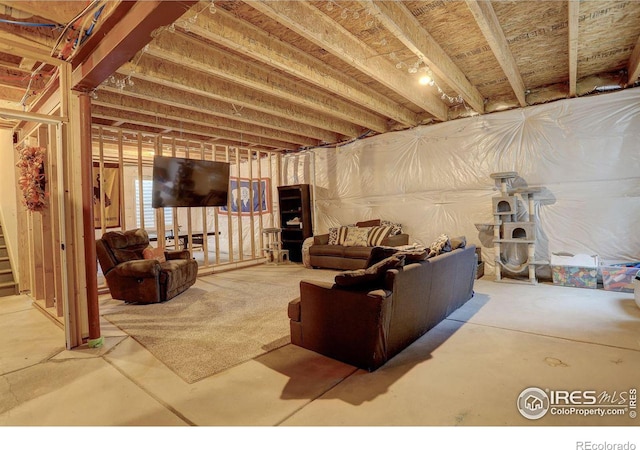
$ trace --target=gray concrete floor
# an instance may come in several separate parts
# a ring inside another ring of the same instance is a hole
[[[474,298],[380,369],[371,374],[293,345],[289,345],[193,384],[186,383],[130,337],[103,319],[104,347],[65,350],[63,330],[35,307],[27,296],[0,297],[0,426],[186,426],[354,426],[433,426],[502,427],[533,430],[569,426],[576,440],[586,433],[581,427],[598,427],[600,433],[615,430],[614,438],[626,443],[627,433],[640,423],[628,398],[630,390],[640,388],[640,311],[630,294],[598,290],[561,287],[547,284],[529,285],[498,283],[486,278],[476,281]],[[526,419],[515,406],[522,391],[531,386],[550,391],[593,391],[614,396],[608,399],[598,399],[599,404],[627,406],[621,415],[547,414],[539,420]],[[242,281],[243,277],[273,276],[272,269],[260,266],[211,275]],[[291,276],[306,277],[297,265],[291,268]],[[538,430],[531,438],[542,436]],[[280,277],[289,269],[281,268]]]

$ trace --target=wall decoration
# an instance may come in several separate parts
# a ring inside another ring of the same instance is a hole
[[[102,174],[104,178],[101,183],[100,163],[93,162],[92,175],[93,185],[94,223],[95,229],[102,228],[101,213],[102,213],[101,204],[101,195],[103,196],[105,209],[105,228],[114,228],[120,226],[120,198],[119,165],[116,163],[103,163]]]
[[[49,193],[45,191],[46,184],[45,169],[46,148],[42,147],[27,147],[18,150],[19,156],[17,166],[21,172],[18,181],[19,186],[23,194],[23,203],[29,211],[35,212],[44,210],[47,205],[47,200]]]
[[[229,202],[230,200],[231,213],[238,213],[238,197],[240,200],[241,214],[262,213],[270,213],[269,188],[269,179],[254,179],[252,180],[241,178],[242,179],[230,178]],[[218,210],[222,213],[230,212],[227,207],[223,206]],[[251,198],[253,201],[251,206]]]

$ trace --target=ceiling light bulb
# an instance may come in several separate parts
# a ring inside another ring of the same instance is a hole
[[[432,80],[430,76],[426,75],[424,75],[420,77],[419,82],[421,85],[425,85],[430,84]]]

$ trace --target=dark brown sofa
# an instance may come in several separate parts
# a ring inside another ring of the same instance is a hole
[[[330,283],[304,280],[300,282],[300,298],[290,302],[288,310],[292,343],[327,356],[370,371],[378,368],[440,322],[472,297],[476,266],[475,246],[471,245],[421,261],[406,263],[403,267],[386,270],[377,284],[371,285],[345,287]]]
[[[372,264],[371,257],[372,251],[375,245],[359,246],[347,246],[339,244],[330,245],[330,233],[314,236],[313,244],[309,248],[309,266],[316,268],[322,268],[344,270],[351,270],[365,268]],[[409,238],[408,234],[400,234],[386,236],[379,245],[395,247],[408,245]],[[379,226],[382,224],[380,219],[368,220],[370,221],[359,222],[354,225],[357,228],[365,228]]]
[[[113,231],[105,233],[96,243],[97,255],[112,298],[137,303],[156,303],[168,300],[183,292],[195,283],[198,272],[198,265],[196,260],[192,258],[188,250],[170,251],[161,252],[166,260],[161,262],[156,259],[144,259],[145,249],[150,249],[148,233],[143,228],[125,231]]]

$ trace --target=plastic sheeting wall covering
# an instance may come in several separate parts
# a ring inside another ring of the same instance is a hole
[[[478,232],[475,223],[493,223],[492,198],[500,190],[490,173],[514,171],[520,176],[511,182],[511,186],[539,186],[544,188],[535,198],[537,229],[536,260],[549,261],[552,252],[598,254],[602,260],[640,260],[640,87],[621,91],[463,119],[375,136],[335,148],[319,148],[292,157],[284,167],[283,184],[308,183],[312,185],[315,208],[314,233],[325,233],[331,227],[377,218],[401,223],[413,242],[429,246],[442,232],[453,236],[465,235],[468,241],[481,247],[489,274],[494,270],[493,233]],[[542,276],[548,275],[550,267],[542,267]]]

